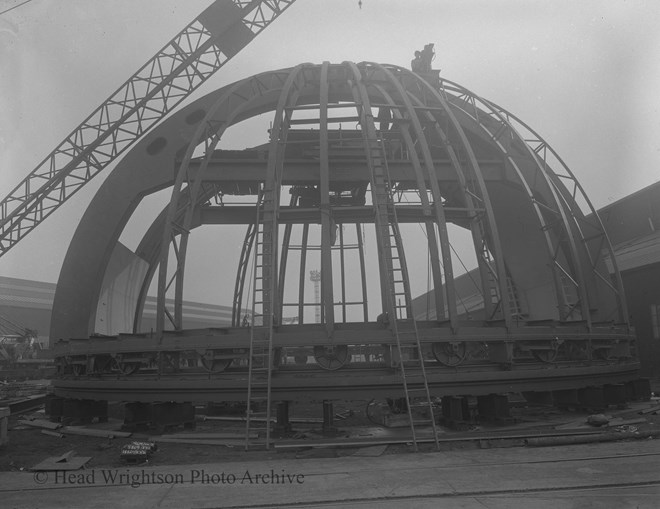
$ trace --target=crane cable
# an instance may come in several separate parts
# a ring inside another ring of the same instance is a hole
[[[23,2],[7,9],[1,12],[0,11],[0,15],[4,14],[10,11],[28,3],[33,0],[27,0]]]

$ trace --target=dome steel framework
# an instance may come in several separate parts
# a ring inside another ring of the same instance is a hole
[[[602,224],[578,181],[554,150],[526,124],[506,110],[437,75],[422,76],[389,64],[322,63],[266,72],[229,85],[198,100],[167,119],[124,157],[110,174],[86,211],[66,256],[55,298],[51,331],[60,370],[54,389],[61,396],[145,401],[234,400],[249,400],[263,369],[274,399],[333,397],[357,390],[366,395],[396,395],[418,385],[435,394],[483,394],[513,390],[547,390],[634,379],[638,365],[615,260]],[[233,324],[223,329],[187,330],[184,325],[184,282],[190,235],[201,225],[245,225],[245,238],[236,244],[238,262],[233,297]],[[120,236],[142,198],[169,187],[172,199],[146,232],[135,253],[145,269],[123,283],[135,290],[130,329],[104,338],[93,334],[102,295],[112,283]],[[484,310],[479,320],[469,320],[460,311],[456,289],[451,224],[468,231]],[[218,144],[233,125],[266,113],[273,113],[268,143],[247,151],[218,150]],[[408,260],[421,253],[428,257],[434,311],[427,317],[414,312]],[[140,318],[151,281],[157,281],[157,322],[155,331],[141,331]],[[320,264],[321,294],[319,303],[306,300],[305,282],[312,258]],[[365,245],[372,242],[377,252],[377,281],[368,279],[374,265],[365,255]],[[409,224],[421,226],[425,236],[406,244],[404,230]],[[305,323],[306,306],[321,306],[321,323]],[[379,311],[371,317],[369,303]]]

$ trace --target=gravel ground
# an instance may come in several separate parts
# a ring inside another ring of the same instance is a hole
[[[0,451],[0,471],[14,471],[27,470],[48,457],[58,456],[73,450],[76,456],[91,457],[86,468],[119,467],[128,465],[120,456],[122,446],[136,440],[144,441],[160,434],[155,430],[138,430],[129,438],[117,438],[111,439],[71,435],[60,438],[41,433],[41,429],[19,425],[18,420],[33,417],[44,418],[42,413],[17,417],[11,416],[9,424],[9,441]],[[329,448],[300,451],[293,450],[245,451],[241,444],[230,447],[190,444],[158,443],[158,449],[149,458],[148,465],[201,464],[245,460],[278,459],[301,457],[334,457],[353,454],[358,448]],[[590,413],[583,411],[563,411],[550,407],[526,406],[517,401],[511,408],[511,419],[500,423],[489,423],[464,427],[460,431],[441,428],[444,438],[458,437],[460,433],[487,431],[492,434],[518,430],[522,433],[528,430],[552,430],[556,425],[586,420]],[[379,430],[365,417],[366,402],[337,402],[334,407],[335,413],[346,417],[335,421],[341,437],[360,429],[363,434]],[[658,431],[660,437],[660,415],[656,412],[639,415],[641,409],[660,404],[660,399],[653,398],[651,402],[630,403],[625,409],[610,408],[602,411],[605,415],[626,419],[644,418],[648,421],[618,429],[618,431]],[[241,435],[244,431],[244,424],[214,420],[202,420],[204,416],[199,416],[194,433],[234,432]],[[321,419],[321,403],[311,405],[292,405],[291,419],[306,418]],[[303,424],[294,424],[292,436],[300,438],[322,438],[321,423]],[[92,428],[119,430],[122,424],[121,405],[111,405],[109,411],[109,422],[104,424],[90,424]],[[484,447],[477,441],[454,441],[441,444],[443,450]],[[410,445],[389,445],[384,454],[394,454],[411,450]],[[194,432],[181,427],[165,431],[170,434]],[[424,444],[420,449],[429,451],[435,448],[430,444]],[[611,427],[607,432],[616,432],[618,427]],[[505,446],[520,445],[514,442]]]

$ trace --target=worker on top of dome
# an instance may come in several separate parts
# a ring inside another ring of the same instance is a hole
[[[430,73],[432,69],[432,62],[435,57],[434,46],[433,42],[425,45],[423,50],[419,51],[415,51],[415,58],[411,62],[411,71],[418,73]]]
[[[421,64],[421,68],[420,72],[427,73],[431,72],[431,68],[432,62],[435,57],[434,46],[433,42],[425,45],[423,50],[420,53]]]
[[[414,72],[422,72],[423,66],[422,55],[420,51],[415,51],[415,54],[414,52],[415,57],[411,62],[411,70]]]

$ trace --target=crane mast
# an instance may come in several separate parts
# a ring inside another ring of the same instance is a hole
[[[0,258],[87,183],[104,169],[234,56],[291,5],[296,0],[216,0],[167,44],[78,126],[26,177],[0,203]]]

